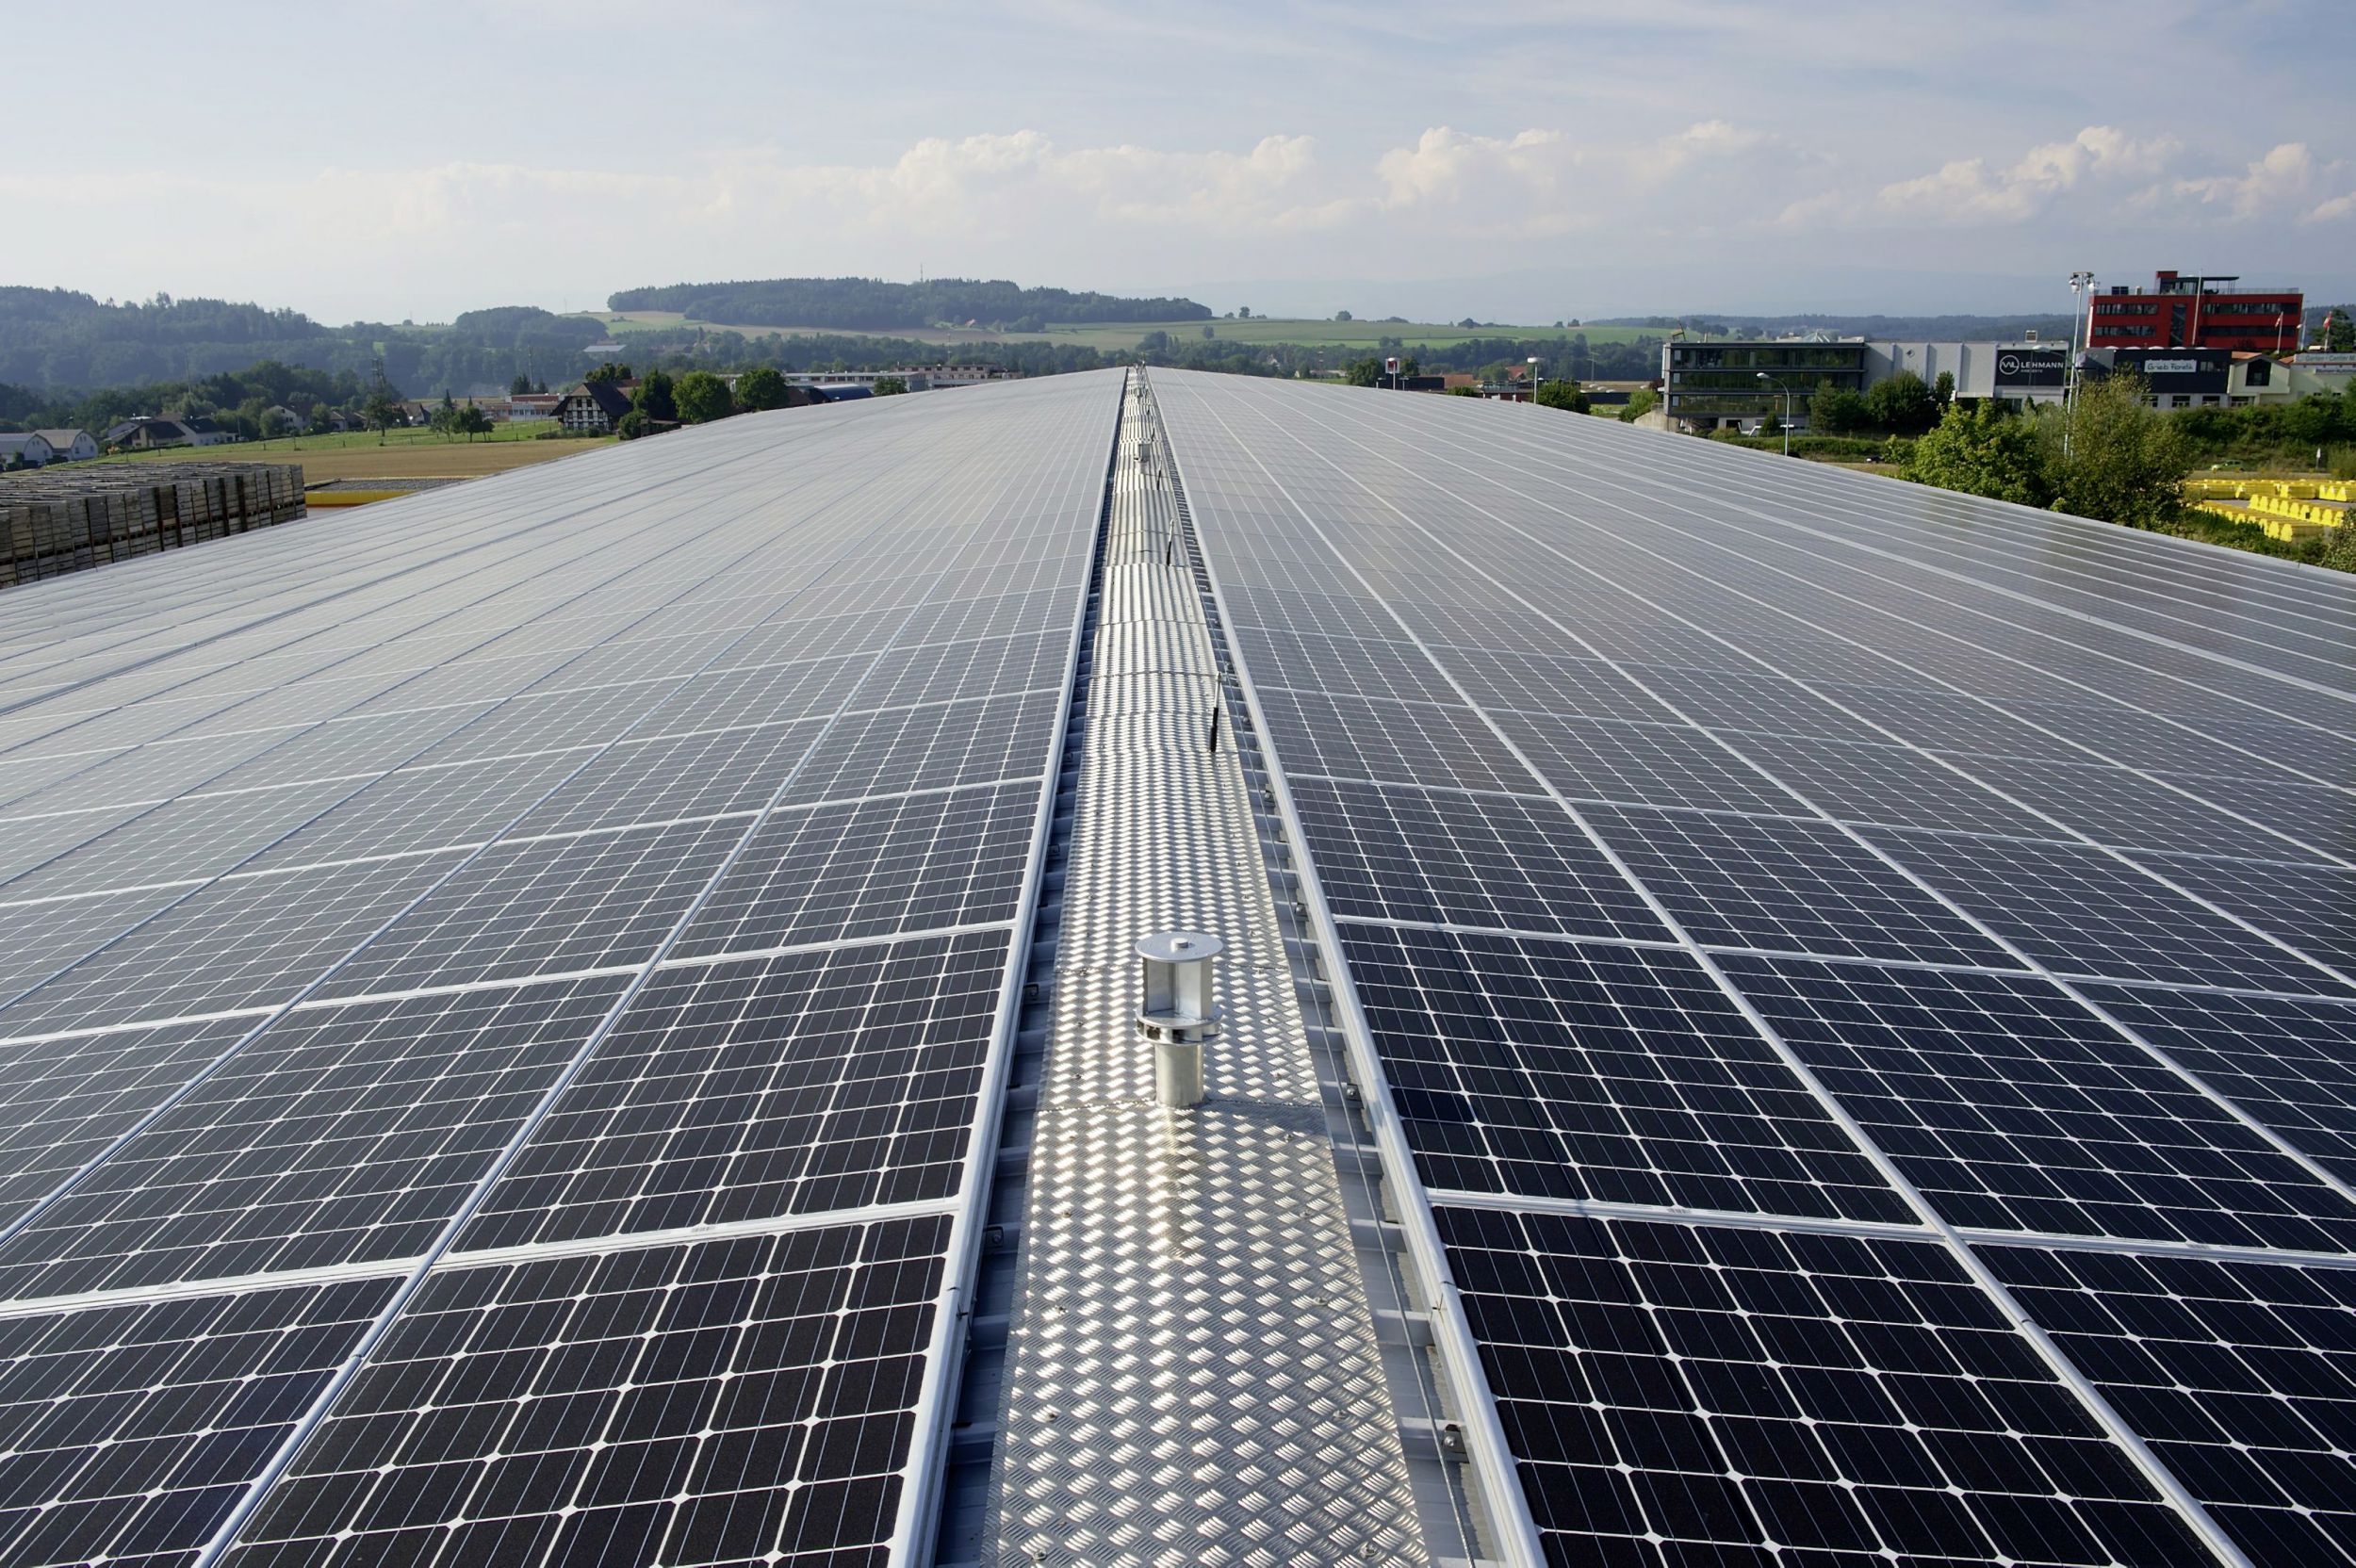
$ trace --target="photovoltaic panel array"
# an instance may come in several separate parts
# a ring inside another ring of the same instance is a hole
[[[881,1563],[933,1454],[947,1298],[973,1246],[969,1200],[1011,1020],[1018,924],[1035,888],[1120,392],[1104,375],[747,417],[9,594],[0,627],[0,1544],[7,1563]]]
[[[2355,1562],[2356,1108],[2356,585],[2334,574],[1543,409],[1163,372],[1153,377],[1194,530],[1343,1002],[1406,1229],[1452,1282],[1435,1319],[1493,1413],[1470,1423],[1508,1450],[1546,1557],[1564,1565]]]

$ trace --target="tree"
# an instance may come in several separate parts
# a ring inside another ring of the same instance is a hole
[[[689,424],[698,424],[727,417],[735,411],[728,385],[721,377],[706,370],[691,370],[679,378],[674,396],[679,417]]]
[[[1762,419],[1759,432],[1761,436],[1772,437],[1780,436],[1785,430],[1779,414],[1771,409]]]
[[[1371,356],[1365,356],[1350,362],[1345,368],[1344,377],[1348,384],[1364,387],[1373,387],[1378,385],[1385,374],[1383,361]]]
[[[2146,405],[2144,381],[2131,374],[2117,374],[2081,384],[2068,412],[2050,416],[2042,430],[2048,471],[2054,474],[2054,509],[2135,527],[2151,527],[2172,516],[2179,504],[2181,484],[2191,466],[2191,449],[2182,430],[2169,416]]]
[[[766,367],[759,367],[745,372],[738,378],[734,390],[734,405],[739,412],[759,412],[783,407],[787,403],[788,384],[778,370]]]
[[[511,396],[530,395],[532,390],[532,384],[530,376],[519,371],[511,381],[509,390]]]
[[[401,406],[391,396],[388,389],[381,384],[370,392],[362,409],[363,418],[368,427],[378,433],[380,446],[384,444],[384,433],[395,424],[403,421]]]
[[[1201,329],[1201,337],[1206,340],[1213,339],[1215,335],[1215,327],[1209,323],[1204,323]]]
[[[595,384],[610,382],[626,382],[633,379],[631,368],[624,363],[606,361],[588,372],[584,379],[584,383]]]
[[[1558,379],[1540,383],[1534,394],[1534,401],[1543,406],[1582,414],[1590,411],[1592,401],[1576,380]]]
[[[1885,430],[1904,433],[1923,431],[1939,418],[1939,405],[1933,393],[1917,374],[1904,370],[1873,385],[1863,397],[1869,420]]]
[[[2334,305],[2327,312],[2322,324],[2322,340],[2327,351],[2334,352],[2356,352],[2356,321],[2352,321],[2347,306]]]
[[[674,380],[665,372],[658,369],[649,372],[640,383],[632,397],[632,409],[641,413],[650,421],[671,422],[679,418]]]
[[[615,433],[622,441],[635,440],[647,433],[648,422],[646,415],[640,409],[633,407],[623,415],[615,425]]]
[[[1658,396],[1650,386],[1636,388],[1617,416],[1623,422],[1634,422],[1653,411],[1657,404]]]
[[[1236,315],[1239,319],[1252,319],[1252,309],[1247,306],[1239,306]]]
[[[1941,370],[1933,384],[1932,395],[1936,403],[1942,409],[1952,405],[1955,395],[1955,384],[1953,372]]]
[[[273,408],[265,411],[261,419],[262,436],[267,439],[290,433],[290,422],[286,415]]]
[[[1346,309],[1337,311],[1332,318],[1337,322],[1348,322],[1353,319],[1351,312]]]
[[[489,416],[480,407],[471,402],[458,413],[455,424],[455,431],[467,436],[470,441],[479,435],[490,433],[494,427]]]
[[[874,395],[880,397],[906,394],[908,389],[905,379],[897,376],[879,376],[873,384]]]
[[[2053,498],[2042,445],[2034,421],[2009,413],[1991,400],[1964,405],[1950,404],[1937,427],[1916,440],[1902,471],[1905,478],[1924,484],[2039,507],[2047,506]]]
[[[1856,391],[1825,383],[1808,401],[1809,428],[1814,433],[1826,434],[1853,433],[1865,428],[1872,420],[1865,399]]]

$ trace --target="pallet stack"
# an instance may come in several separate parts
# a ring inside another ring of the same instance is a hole
[[[0,588],[285,522],[304,515],[303,468],[296,465],[192,461],[45,469],[0,479]]]

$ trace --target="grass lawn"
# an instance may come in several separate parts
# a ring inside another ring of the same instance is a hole
[[[361,432],[284,438],[202,449],[179,448],[98,459],[109,463],[195,461],[296,462],[303,466],[306,482],[369,478],[477,477],[562,458],[614,440],[610,438],[532,439],[532,431],[552,427],[552,421],[523,421],[499,426],[493,433],[468,441],[424,430],[396,430],[383,433]]]
[[[1474,338],[1555,338],[1567,343],[1574,333],[1584,333],[1591,344],[1632,342],[1642,336],[1664,337],[1666,329],[1617,327],[1556,328],[1539,325],[1502,325],[1465,329],[1451,324],[1254,318],[1249,320],[1105,323],[1052,326],[1040,334],[1019,334],[960,329],[910,329],[887,332],[852,332],[837,328],[781,327],[703,323],[717,331],[732,331],[754,336],[773,332],[787,335],[817,334],[901,337],[945,345],[1028,341],[1069,342],[1105,351],[1133,349],[1145,334],[1162,330],[1178,338],[1199,338],[1203,325],[1212,327],[1215,340],[1252,346],[1280,344],[1353,348],[1373,351],[1384,336],[1398,337],[1408,345],[1449,345]],[[639,310],[626,313],[594,313],[625,344],[631,333],[668,332],[685,323],[681,313]]]

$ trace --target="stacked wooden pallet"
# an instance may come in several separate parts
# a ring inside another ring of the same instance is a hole
[[[42,470],[0,479],[0,588],[288,521],[304,515],[303,469],[297,465],[190,461],[155,464],[126,464]]]

